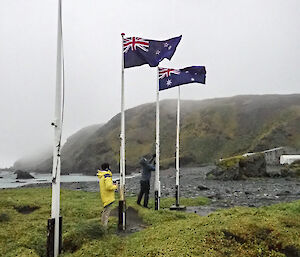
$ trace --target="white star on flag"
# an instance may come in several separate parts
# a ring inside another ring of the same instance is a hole
[[[164,43],[164,47],[168,47],[169,46],[168,43]]]
[[[160,54],[160,50],[158,50],[154,53],[157,55],[159,55]]]
[[[189,71],[184,72],[187,73],[189,73]]]
[[[170,50],[172,48],[171,44],[168,48]]]
[[[196,79],[192,78],[191,77],[191,81],[194,81]]]
[[[171,79],[168,79],[166,83],[168,87],[169,86],[173,83],[172,82]]]

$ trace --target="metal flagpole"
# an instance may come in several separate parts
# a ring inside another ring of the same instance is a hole
[[[62,0],[58,0],[58,21],[57,44],[56,85],[55,108],[55,115],[54,122],[52,122],[54,129],[54,137],[53,158],[52,181],[52,198],[51,219],[48,220],[48,229],[47,252],[48,256],[52,256],[57,257],[61,250],[61,240],[62,242],[61,233],[61,225],[62,221],[60,215],[60,184],[61,162],[60,154],[61,144],[62,127],[63,111],[63,104],[64,73],[63,52],[62,29]]]
[[[171,210],[183,210],[187,208],[184,206],[180,206],[180,199],[179,201],[180,195],[179,179],[180,173],[180,163],[179,152],[180,146],[179,142],[180,128],[180,86],[178,86],[178,91],[177,110],[177,122],[176,141],[176,173],[175,198],[176,199],[175,204],[170,207]]]
[[[160,155],[159,157],[160,151],[159,131],[159,67],[157,67],[157,79],[156,106],[156,158],[155,177],[155,210],[159,210],[160,206],[160,190],[159,171],[159,167]]]
[[[122,61],[121,68],[122,66],[121,73],[121,129],[120,138],[121,142],[120,151],[120,190],[119,211],[119,216],[118,229],[121,230],[125,230],[126,228],[126,214],[125,193],[125,123],[124,104],[125,106],[124,99],[124,60],[123,45],[125,32],[121,34],[122,38]]]
[[[177,125],[176,142],[176,187],[175,185],[176,191],[176,206],[179,206],[179,142],[180,124],[180,86],[178,86],[178,93],[177,110]]]

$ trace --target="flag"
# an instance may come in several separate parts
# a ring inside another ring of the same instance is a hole
[[[205,84],[206,74],[206,70],[204,66],[190,66],[192,67],[188,67],[181,69],[159,68],[159,89],[160,91],[184,84],[193,83],[200,83]]]
[[[145,39],[137,37],[133,37],[125,38],[123,40],[124,67],[127,68],[138,66],[140,66],[144,64],[148,64],[152,67],[156,67],[165,57],[170,60],[175,52],[176,48],[180,41],[182,36],[172,38],[164,41],[160,41]]]

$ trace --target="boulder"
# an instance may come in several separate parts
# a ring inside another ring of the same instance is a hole
[[[198,185],[197,189],[201,191],[211,190],[209,188],[203,185]]]
[[[265,177],[269,175],[266,171],[266,162],[263,154],[259,154],[255,154],[248,156],[235,156],[230,158],[222,159],[218,164],[217,162],[217,167],[213,170],[207,173],[206,177],[207,179],[226,180],[239,180],[246,179],[250,177]]]
[[[16,180],[17,179],[30,179],[34,178],[30,173],[25,171],[18,170],[14,172],[16,174],[17,174]]]
[[[243,176],[250,177],[264,177],[268,176],[266,169],[266,161],[264,155],[259,153],[260,154],[257,154],[251,155],[245,158],[243,158],[239,161],[239,165],[240,171],[241,172]]]

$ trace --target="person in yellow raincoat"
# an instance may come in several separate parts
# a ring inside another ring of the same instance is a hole
[[[101,166],[101,170],[98,170],[97,177],[98,175],[99,180],[100,192],[101,198],[104,208],[102,212],[101,221],[103,226],[106,227],[108,222],[109,216],[111,211],[111,207],[113,203],[115,200],[115,190],[117,190],[117,185],[114,185],[112,179],[112,174],[110,170],[109,165],[108,163],[103,163]]]

